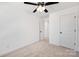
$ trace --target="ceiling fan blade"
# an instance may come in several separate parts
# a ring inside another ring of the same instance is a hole
[[[36,9],[32,12],[34,13],[38,10]]]
[[[24,2],[24,4],[36,5],[38,5],[38,4],[30,2]]]
[[[49,11],[46,9],[43,11],[47,13]]]
[[[46,5],[45,6],[51,5],[54,4],[58,4],[60,2],[48,2],[44,4]]]

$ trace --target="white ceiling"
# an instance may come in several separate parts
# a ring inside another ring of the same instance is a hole
[[[42,12],[44,13],[38,13],[40,12],[33,13],[33,11],[36,7],[36,6],[24,4],[23,2],[0,2],[0,6],[5,6],[9,5],[10,7],[12,5],[17,6],[15,5],[19,6],[23,6],[25,8],[26,12],[27,13],[36,15],[41,18],[45,18],[49,16],[49,14],[54,12],[58,11],[69,8],[75,6],[79,5],[79,2],[61,2],[58,4],[47,6],[46,9],[48,9],[49,12],[48,13]]]
[[[59,4],[51,5],[46,7],[46,10],[47,8],[49,12],[48,13],[42,12],[43,13],[36,12],[35,14],[40,17],[43,18],[44,18],[48,17],[50,13],[54,13],[54,12],[58,11],[69,8],[76,6],[78,6],[79,4],[79,2],[60,2]],[[26,6],[26,10],[30,13],[34,12],[33,11],[36,7],[37,6],[28,5],[24,5]]]
[[[53,12],[59,11],[65,9],[79,5],[79,2],[60,2],[59,4],[47,6],[47,10],[48,9],[50,13]]]

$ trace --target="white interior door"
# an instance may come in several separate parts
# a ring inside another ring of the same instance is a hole
[[[39,24],[39,28],[40,32],[39,30],[40,34],[39,33],[40,36],[40,40],[43,40],[44,38],[44,20],[40,20]]]
[[[48,32],[48,27],[49,29],[48,25],[49,23],[50,22],[46,21],[44,23],[44,38],[48,40],[49,37]]]
[[[75,17],[73,12],[72,14],[68,14],[60,16],[61,25],[60,29],[61,27],[60,34],[60,38],[61,36],[60,42],[62,46],[69,48],[74,49],[75,42],[74,44],[76,37],[76,22]]]
[[[77,18],[77,24],[76,22],[77,28],[77,35],[76,46],[75,50],[78,51],[79,51],[79,13],[76,18]]]

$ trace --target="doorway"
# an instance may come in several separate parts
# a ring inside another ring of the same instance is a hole
[[[49,23],[49,22],[48,18],[44,18],[46,19],[41,19],[39,23],[40,35],[40,40],[44,40],[42,39],[47,40],[48,40],[49,36],[48,31],[49,27],[48,29]]]

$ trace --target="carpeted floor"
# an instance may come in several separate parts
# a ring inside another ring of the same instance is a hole
[[[70,49],[62,47],[57,46],[50,44],[49,44],[47,40],[42,40],[40,41],[35,43],[31,45],[24,47],[13,52],[7,54],[2,57],[72,57],[79,56],[79,53],[77,53],[74,51]]]

